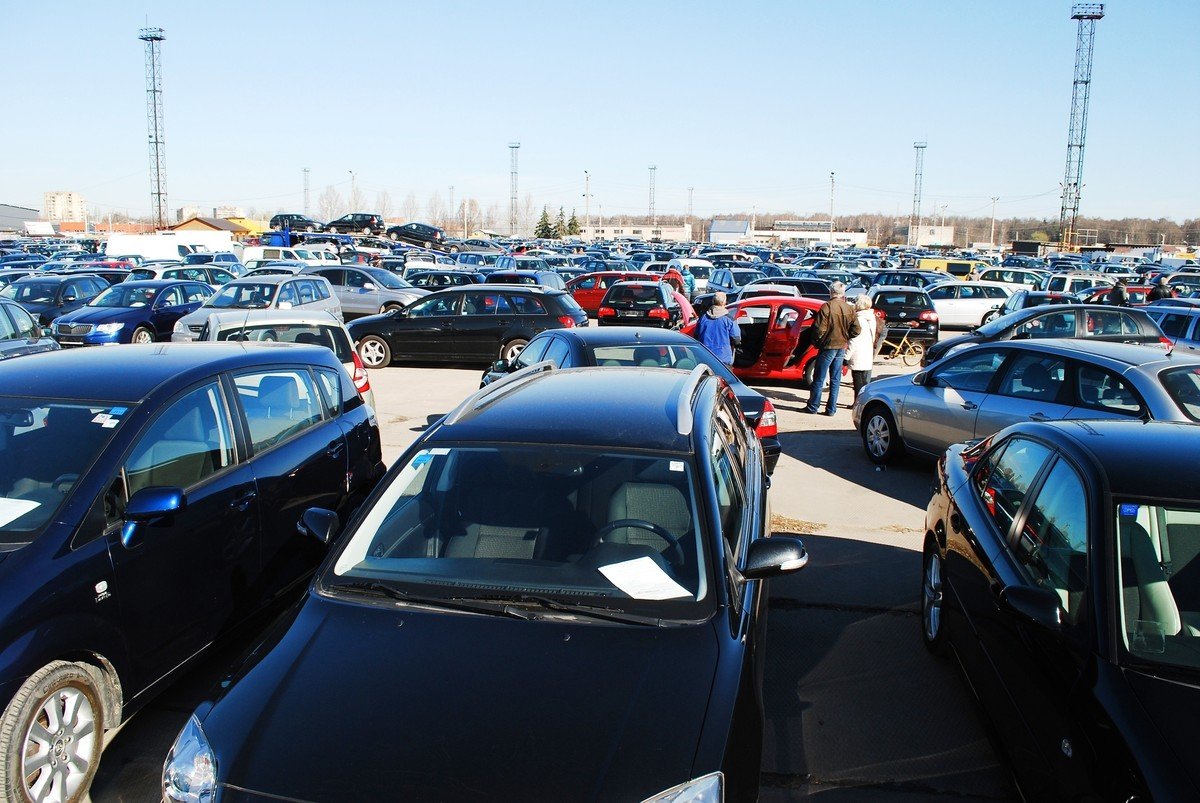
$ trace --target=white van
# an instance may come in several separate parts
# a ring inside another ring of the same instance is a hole
[[[137,255],[145,259],[168,259],[181,260],[196,249],[175,237],[149,235],[111,234],[106,241],[104,251],[107,256]]]
[[[273,246],[250,246],[243,249],[242,257],[243,265],[253,261],[287,260],[294,261],[305,261],[295,248]]]
[[[698,295],[707,291],[709,273],[713,270],[714,266],[708,259],[690,258],[678,258],[670,260],[667,264],[668,269],[674,268],[683,274],[685,265],[694,278],[693,295]]]

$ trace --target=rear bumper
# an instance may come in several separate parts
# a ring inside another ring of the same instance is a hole
[[[768,437],[761,440],[764,457],[764,463],[767,475],[771,475],[773,472],[779,459],[782,450],[781,444],[777,437]]]

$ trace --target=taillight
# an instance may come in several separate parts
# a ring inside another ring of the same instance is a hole
[[[775,409],[770,399],[766,399],[763,411],[755,428],[755,432],[760,439],[767,437],[774,437],[778,436],[777,417]]]
[[[370,390],[368,373],[357,352],[353,351],[353,359],[354,369],[352,375],[353,383],[361,396]]]
[[[935,311],[927,310],[920,313],[919,318],[921,321],[934,322],[938,321],[938,316]]]
[[[558,322],[565,328],[572,328],[576,326],[576,324],[573,318],[566,315],[562,315],[557,318]]]
[[[654,308],[648,311],[648,318],[662,319],[665,320],[669,318],[669,312],[664,308]]]
[[[609,307],[600,307],[597,313],[598,317],[614,317],[616,314],[616,309]]]
[[[1173,349],[1174,345],[1174,341],[1169,338],[1165,336],[1160,336],[1159,343],[1169,352]]]

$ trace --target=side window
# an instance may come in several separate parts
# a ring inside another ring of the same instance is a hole
[[[336,286],[343,285],[345,281],[344,277],[345,271],[341,269],[324,269],[316,272],[316,274],[326,279],[331,284]]]
[[[526,314],[530,315],[545,314],[546,310],[540,300],[532,296],[513,294],[507,298],[517,314]]]
[[[254,451],[260,452],[320,422],[323,416],[321,404],[317,397],[317,392],[307,371],[295,369],[281,369],[243,374],[236,377],[235,382],[249,428]]]
[[[411,305],[408,309],[409,317],[428,317],[450,315],[456,314],[459,294],[448,294],[441,296],[425,299]]]
[[[560,338],[554,338],[541,359],[551,361],[557,367],[562,367],[564,360],[568,357],[570,349],[568,344]]]
[[[1077,621],[1084,603],[1087,580],[1087,509],[1085,489],[1080,477],[1065,460],[1059,459],[1052,468],[1031,506],[1020,536],[1014,544],[1014,551],[1027,576],[1033,583],[1052,589],[1060,595],[1068,620]]]
[[[1097,310],[1090,310],[1086,312],[1085,325],[1085,335],[1090,336],[1118,336],[1123,334],[1123,316],[1119,311]]]
[[[191,284],[185,286],[184,291],[185,299],[185,303],[189,303],[203,302],[213,293],[207,286],[200,284]]]
[[[589,277],[582,280],[575,285],[576,289],[589,290],[595,288],[597,284],[597,279],[594,277]]]
[[[321,281],[310,281],[315,293],[317,299],[326,300],[331,298],[330,288],[327,282]]]
[[[934,300],[945,300],[955,298],[955,286],[948,286],[936,287],[930,290],[929,293],[930,298]]]
[[[1116,375],[1091,365],[1080,365],[1077,372],[1078,396],[1080,406],[1092,409],[1133,416],[1142,414],[1142,405],[1137,395],[1130,386]]]
[[[935,375],[936,387],[975,392],[986,392],[993,378],[1004,360],[1004,353],[997,351],[985,350],[981,352],[970,353],[938,370]]]
[[[548,337],[542,337],[533,339],[520,353],[514,364],[517,368],[523,368],[541,361],[542,355],[546,353],[548,347],[554,338]]]
[[[179,306],[184,303],[182,289],[181,287],[172,287],[165,291],[159,298],[156,303],[155,307],[168,307]]]
[[[316,287],[314,283],[308,280],[301,280],[296,283],[301,304],[308,304],[315,303],[318,298]]]
[[[294,282],[286,282],[280,289],[277,306],[288,303],[294,306],[300,302],[296,291],[296,286]]]
[[[1047,290],[1052,291],[1061,291],[1065,289],[1067,281],[1067,277],[1061,276],[1053,276],[1047,284]]]
[[[1075,314],[1072,310],[1042,315],[1028,321],[1015,329],[1013,335],[1013,339],[1028,338],[1044,338],[1073,337],[1076,331]]]
[[[12,318],[16,328],[16,332],[17,336],[27,338],[35,338],[39,336],[39,331],[36,323],[30,315],[22,309],[8,305],[7,309]]]
[[[362,288],[370,281],[370,277],[362,271],[348,269],[344,271],[345,277],[345,285],[352,288]]]
[[[1057,357],[1041,356],[1035,353],[1022,353],[1011,360],[997,391],[1002,395],[1052,403],[1058,402],[1062,397],[1065,384],[1065,361]]]
[[[1007,537],[1030,487],[1050,454],[1050,450],[1042,444],[1016,437],[1008,441],[1001,449],[994,451],[977,466],[973,479],[977,491],[988,513],[1002,536]]]
[[[0,340],[8,340],[16,338],[19,335],[17,329],[13,322],[5,312],[6,308],[0,308]]]
[[[130,495],[143,488],[158,486],[189,488],[234,463],[234,452],[226,406],[218,385],[211,383],[187,394],[170,405],[140,437],[124,467],[127,488]]]
[[[1159,320],[1159,324],[1165,335],[1171,338],[1180,338],[1186,336],[1191,320],[1189,316],[1183,314],[1173,313],[1168,313]]]
[[[733,555],[738,555],[740,548],[739,540],[744,509],[744,499],[742,495],[741,480],[734,467],[733,459],[720,437],[714,433],[711,460],[711,467],[718,508],[719,522],[724,539]]]
[[[337,372],[319,367],[316,372],[320,392],[331,415],[336,416],[341,413],[342,401],[340,377]]]
[[[991,299],[1004,299],[1008,297],[1003,287],[985,286],[977,289],[981,289],[985,297]]]

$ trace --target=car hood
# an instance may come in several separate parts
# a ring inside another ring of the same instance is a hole
[[[201,723],[215,751],[220,782],[265,794],[307,800],[360,799],[471,800],[540,799],[639,800],[689,779],[715,675],[717,642],[710,623],[664,628],[591,622],[535,621],[350,603],[311,595],[276,643],[243,672]]]
[[[1194,786],[1193,792],[1200,790],[1200,741],[1195,738],[1196,723],[1200,718],[1200,675],[1189,682],[1165,678],[1128,669],[1123,673],[1131,689],[1168,746]]]
[[[20,302],[20,306],[24,308],[31,316],[36,316],[42,313],[52,311],[59,308],[59,305],[53,302]]]
[[[962,335],[942,339],[937,343],[927,347],[926,351],[931,352],[939,357],[948,353],[952,350],[959,347],[975,343],[983,342],[984,337],[976,333],[969,333]]]
[[[106,322],[119,321],[130,316],[142,308],[106,307],[94,307],[86,306],[57,318],[58,323],[84,324],[100,324]]]

